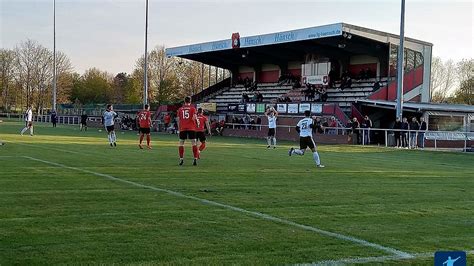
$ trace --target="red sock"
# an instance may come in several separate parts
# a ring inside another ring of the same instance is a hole
[[[206,143],[204,142],[202,142],[199,148],[199,151],[203,151],[206,147]]]
[[[147,135],[146,139],[147,141],[147,146],[150,146],[150,143],[151,139],[150,135]]]
[[[183,158],[184,156],[184,146],[179,146],[179,154],[180,158]]]
[[[192,150],[193,148],[193,154],[195,159],[197,159],[199,156],[198,151],[198,147],[195,145],[194,144]]]
[[[141,146],[144,136],[142,133],[140,136],[140,141],[139,143]]]

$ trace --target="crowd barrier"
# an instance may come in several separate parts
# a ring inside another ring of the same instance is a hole
[[[398,132],[402,138],[405,134],[406,140],[406,148],[431,148],[438,149],[442,148],[451,149],[457,149],[465,151],[472,151],[474,144],[474,132],[450,131],[433,131],[388,129],[374,128],[357,128],[355,129],[343,127],[323,127],[321,133],[315,133],[316,140],[323,138],[323,142],[329,140],[336,140],[332,144],[340,143],[341,136],[345,136],[346,144],[373,145],[381,145],[387,147],[392,147],[396,146],[395,132]],[[244,137],[248,136],[255,137],[266,137],[266,132],[269,125],[227,123],[225,127],[226,130],[237,131]],[[277,134],[277,138],[285,140],[297,140],[298,134],[294,126],[282,125],[278,125],[276,130]],[[225,135],[238,136],[237,134],[228,134]],[[374,135],[378,135],[375,141]],[[258,134],[253,133],[257,130]],[[325,142],[330,144],[332,142]]]
[[[383,145],[386,147],[391,147],[396,146],[395,132],[397,132],[403,137],[405,133],[407,148],[424,147],[438,149],[458,149],[464,151],[473,151],[474,143],[474,132],[460,131],[432,131],[388,129],[374,128],[357,128],[355,129],[343,127],[323,127],[321,132],[315,134],[316,138],[322,140],[322,143],[337,144]],[[227,123],[225,126],[224,135],[242,137],[254,137],[261,138],[266,137],[266,132],[269,125]],[[294,126],[282,125],[277,125],[277,138],[284,140],[298,140],[298,135]],[[57,124],[79,125],[80,121],[80,116],[58,116]],[[0,117],[21,121],[24,121],[23,114],[0,113]],[[51,123],[51,115],[37,115],[33,117],[35,122]],[[101,117],[89,117],[88,121],[91,126],[101,126]],[[154,125],[157,130],[162,124],[160,121],[155,121]],[[377,134],[377,142],[372,138]],[[120,123],[120,118],[116,120]],[[382,142],[380,136],[383,136]]]

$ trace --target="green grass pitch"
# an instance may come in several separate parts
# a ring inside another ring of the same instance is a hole
[[[0,139],[7,144],[0,147],[0,265],[23,264],[108,264],[225,265],[290,265],[308,263],[330,263],[407,264],[432,265],[434,252],[438,250],[468,250],[468,263],[474,263],[474,160],[473,154],[399,150],[373,147],[320,145],[319,150],[325,169],[317,169],[310,154],[300,157],[288,157],[287,150],[298,143],[282,142],[276,150],[267,150],[263,140],[212,137],[197,167],[192,167],[190,143],[186,146],[185,165],[178,167],[177,136],[156,134],[152,136],[153,150],[138,150],[136,132],[118,132],[118,148],[108,147],[105,132],[90,128],[88,132],[80,132],[76,126],[60,126],[54,130],[49,124],[36,124],[34,137],[19,135],[23,123],[9,121],[0,124]],[[411,258],[402,258],[401,254],[409,254]]]

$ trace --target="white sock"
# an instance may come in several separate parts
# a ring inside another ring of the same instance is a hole
[[[274,136],[273,141],[273,145],[276,146],[276,138]]]
[[[29,128],[26,127],[21,130],[21,134],[22,134]]]
[[[267,142],[268,146],[271,146],[271,138],[267,138]]]
[[[320,158],[318,152],[316,151],[317,152],[313,152],[313,158],[317,165],[320,165]]]
[[[112,138],[113,142],[116,142],[116,135],[114,130],[112,133]]]
[[[33,135],[33,127],[30,127],[30,134]]]
[[[108,134],[108,139],[109,143],[112,143],[112,139],[111,134]]]
[[[302,156],[303,154],[304,156],[304,151],[300,149],[294,149],[292,153],[298,155]]]

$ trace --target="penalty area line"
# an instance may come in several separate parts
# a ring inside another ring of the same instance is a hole
[[[398,250],[394,248],[388,247],[350,236],[328,231],[314,227],[297,223],[292,221],[273,216],[263,213],[248,210],[230,205],[193,196],[170,190],[142,184],[113,176],[84,169],[44,160],[28,156],[24,156],[24,158],[50,165],[62,168],[90,174],[123,183],[137,187],[165,193],[181,198],[189,199],[197,201],[207,205],[215,206],[241,213],[269,221],[291,226],[308,231],[314,232],[326,236],[358,244],[362,246],[370,247],[379,250],[395,255],[400,258],[412,258],[413,256],[409,253]]]

